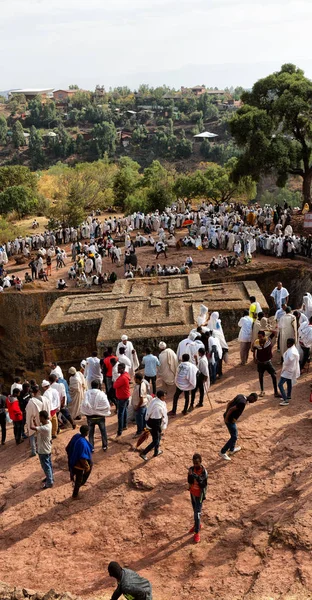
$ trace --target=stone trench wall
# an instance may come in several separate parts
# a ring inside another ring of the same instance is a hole
[[[21,375],[25,370],[30,375],[41,374],[43,367],[43,340],[41,334],[40,325],[56,299],[63,295],[60,291],[24,293],[9,291],[0,295],[0,380],[5,381],[13,375]],[[73,292],[77,295],[77,289]]]

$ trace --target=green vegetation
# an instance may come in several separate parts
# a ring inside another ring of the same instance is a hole
[[[234,177],[238,181],[241,176],[250,175],[257,181],[262,174],[275,173],[277,186],[284,187],[290,175],[302,177],[302,187],[303,203],[307,202],[311,209],[312,203],[311,194],[312,172],[312,131],[311,112],[312,82],[304,76],[304,72],[291,64],[284,64],[280,70],[255,83],[251,91],[241,94],[244,105],[233,117],[230,125],[232,134],[236,142],[244,151],[238,161]]]

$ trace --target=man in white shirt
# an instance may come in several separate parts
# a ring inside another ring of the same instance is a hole
[[[195,397],[197,390],[199,390],[200,396],[199,402],[195,407],[202,407],[204,398],[204,391],[209,389],[210,385],[209,369],[208,360],[206,356],[205,348],[199,348],[198,352],[199,356],[199,360],[198,367],[196,388],[192,390],[191,397],[191,403],[189,411],[193,411],[194,405]]]
[[[21,383],[21,379],[20,377],[16,377],[14,378],[14,382],[11,386],[11,395],[13,395],[13,390],[16,389],[20,389],[18,390],[22,391],[23,387]]]
[[[248,360],[249,351],[251,346],[252,335],[253,319],[249,315],[249,311],[245,310],[242,317],[238,323],[238,325],[240,328],[238,339],[240,343],[240,349],[241,365],[245,365]]]
[[[176,389],[173,400],[173,404],[172,411],[169,413],[172,417],[176,415],[178,400],[183,391],[185,400],[184,408],[182,412],[183,416],[187,414],[189,403],[189,392],[195,388],[196,388],[197,378],[197,372],[198,370],[196,366],[190,362],[190,358],[189,354],[182,354],[182,362],[178,365],[175,382],[176,382]]]
[[[288,304],[289,294],[288,289],[284,288],[281,282],[278,282],[277,285],[272,292],[270,296],[272,297],[276,308],[276,310],[282,307],[283,304]]]
[[[97,356],[97,351],[93,351],[91,356],[86,359],[85,376],[89,390],[91,387],[91,381],[98,381],[101,386],[103,379],[103,375],[101,369],[100,360]]]
[[[49,403],[50,411],[50,416],[52,424],[52,439],[56,438],[58,430],[58,423],[57,414],[60,408],[60,401],[59,394],[56,389],[51,388],[49,380],[43,380],[41,385],[44,391],[42,398],[44,402],[46,398]]]
[[[300,363],[301,372],[309,360],[310,356],[310,352],[312,344],[312,317],[310,317],[309,322],[305,321],[300,325],[298,333],[299,333],[299,342],[303,353],[303,357]]]
[[[54,374],[59,378],[63,379],[64,378],[62,370],[59,365],[55,362],[51,362],[50,367],[51,367],[51,371],[50,374]]]
[[[105,417],[111,414],[109,401],[105,393],[99,389],[100,385],[99,381],[95,380],[91,382],[91,389],[87,390],[81,405],[81,413],[87,416],[87,421],[89,428],[89,442],[94,450],[94,435],[95,425],[98,425],[101,433],[102,441],[102,447],[103,451],[107,451],[107,434],[106,430]]]
[[[283,355],[283,365],[279,383],[278,384],[279,389],[283,399],[280,403],[281,406],[288,406],[291,399],[292,385],[300,375],[299,357],[299,353],[295,345],[295,341],[292,337],[287,340],[287,349]],[[284,388],[285,382],[287,385],[287,397]]]
[[[146,455],[154,448],[154,458],[163,453],[159,448],[162,431],[166,430],[168,423],[168,419],[166,403],[166,393],[162,390],[158,390],[156,396],[151,401],[147,408],[146,415],[146,419],[147,427],[150,429],[152,437],[152,441],[140,454],[141,458],[146,461],[148,460]]]
[[[132,364],[131,359],[130,360],[126,354],[125,349],[122,347],[121,346],[119,350],[117,367],[118,369],[118,364],[120,364],[120,363],[125,365],[125,371],[128,373],[130,373]],[[117,373],[117,369],[116,370]]]

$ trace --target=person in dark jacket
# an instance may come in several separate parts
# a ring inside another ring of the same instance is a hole
[[[89,432],[89,427],[83,424],[80,428],[80,433],[73,436],[69,442],[66,448],[71,481],[75,484],[74,485],[72,498],[77,500],[80,487],[85,484],[88,479],[92,469],[92,446],[86,439]]]
[[[128,600],[152,600],[152,587],[150,582],[132,570],[123,568],[116,562],[110,562],[108,566],[108,571],[109,575],[117,580],[118,585],[111,598],[111,600],[118,600],[123,595]]]
[[[202,463],[202,459],[200,454],[196,453],[193,456],[193,466],[190,467],[188,471],[188,480],[189,488],[194,515],[194,526],[190,529],[189,533],[194,533],[194,542],[197,543],[200,541],[200,533],[201,526],[200,521],[202,508],[202,504],[206,497],[206,493],[208,482],[208,475],[206,470]]]

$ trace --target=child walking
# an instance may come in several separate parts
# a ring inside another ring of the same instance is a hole
[[[196,453],[193,456],[193,466],[190,467],[188,471],[188,482],[192,506],[194,513],[194,526],[190,529],[189,533],[194,533],[194,542],[196,543],[200,542],[200,531],[201,527],[200,520],[201,518],[202,504],[206,497],[206,493],[208,482],[208,474],[205,468],[202,464],[202,459],[200,454]]]

